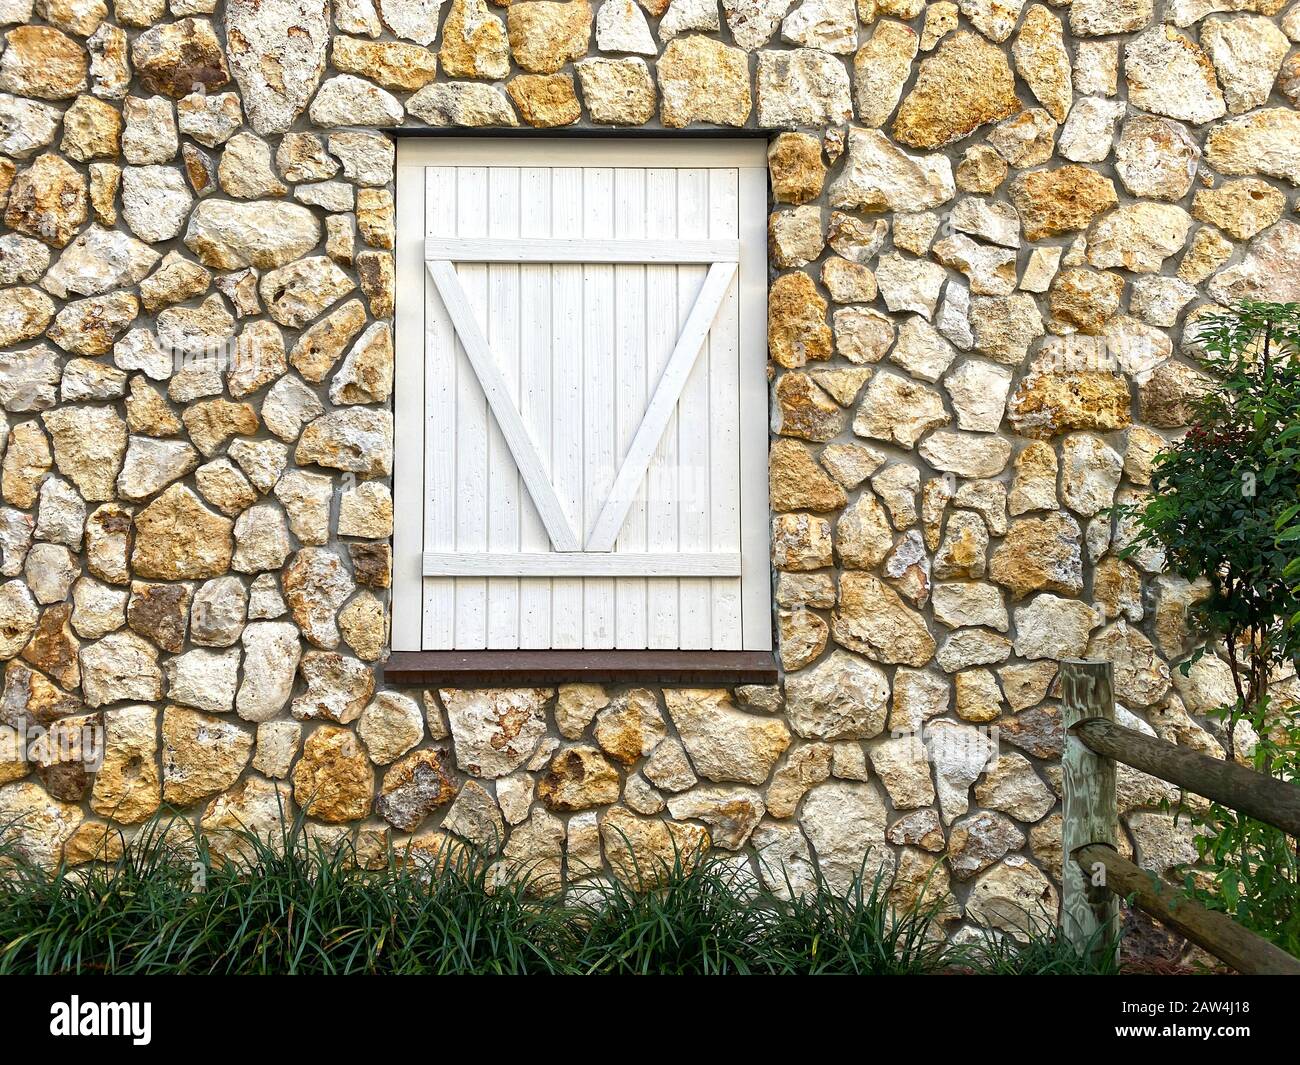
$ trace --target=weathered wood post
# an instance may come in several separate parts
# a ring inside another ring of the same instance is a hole
[[[1062,924],[1066,940],[1081,948],[1086,945],[1097,954],[1117,949],[1119,928],[1118,897],[1105,886],[1105,867],[1100,865],[1086,871],[1073,858],[1078,848],[1097,843],[1115,848],[1117,837],[1116,766],[1113,759],[1095,754],[1068,730],[1077,722],[1094,717],[1114,722],[1115,715],[1112,663],[1097,661],[1064,660],[1061,664],[1062,722],[1065,733],[1063,756],[1064,806],[1062,832],[1063,868]]]

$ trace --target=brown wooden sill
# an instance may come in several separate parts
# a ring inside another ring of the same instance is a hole
[[[598,682],[756,684],[775,683],[779,674],[771,651],[688,651],[666,650],[581,651],[565,650],[479,650],[475,651],[392,651],[383,669],[385,680],[393,684],[467,686],[514,686],[531,683],[547,685],[572,682]]]

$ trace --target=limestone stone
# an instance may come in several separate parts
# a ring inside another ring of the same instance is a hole
[[[1212,378],[1200,371],[1176,362],[1168,362],[1156,369],[1140,385],[1138,392],[1139,418],[1148,425],[1157,428],[1177,429],[1189,424],[1194,416],[1197,403],[1213,386]]]
[[[936,390],[888,371],[881,371],[874,376],[868,386],[853,422],[853,430],[858,436],[888,441],[910,450],[927,431],[948,423],[950,417],[944,409],[941,396]]]
[[[573,812],[616,802],[620,793],[620,780],[615,768],[595,746],[579,745],[560,750],[551,761],[547,770],[539,779],[537,785],[537,797],[552,811]]]
[[[1029,86],[1034,95],[1057,122],[1064,122],[1072,101],[1072,76],[1070,58],[1064,44],[1061,20],[1041,5],[1035,3],[1027,12],[1012,48],[1017,71]],[[1005,39],[1014,23],[1013,13],[1012,22],[1000,39]],[[989,4],[991,10],[1005,8],[1000,4]]]
[[[1055,803],[1055,797],[1034,770],[1032,764],[1021,755],[1011,752],[1002,752],[989,767],[984,778],[975,785],[976,800],[983,806],[1006,813],[1023,822],[1038,821]]]
[[[575,63],[584,101],[592,121],[596,123],[618,125],[639,125],[652,120],[656,103],[654,84],[645,61],[635,58],[617,59],[591,58]],[[610,4],[602,4],[601,11],[608,9]]]
[[[820,255],[823,249],[825,240],[820,209],[814,205],[775,212],[769,218],[768,236],[769,240],[769,255],[774,265],[782,268],[804,266]]]
[[[301,647],[296,627],[285,622],[255,621],[245,627],[241,639],[243,650],[243,678],[236,697],[236,710],[242,719],[257,722],[266,721],[275,716],[289,700],[301,653]]]
[[[440,689],[439,695],[447,711],[454,745],[457,765],[462,771],[478,777],[499,778],[513,772],[533,755],[546,730],[545,707],[554,692],[549,689],[533,688],[529,689],[482,689],[474,690]]]
[[[1071,164],[1054,169],[1035,171],[1019,175],[1012,181],[1008,191],[1022,221],[1025,239],[1035,241],[1051,236],[1084,229],[1096,215],[1116,205],[1117,201],[1113,183],[1090,168]]]
[[[455,788],[443,763],[445,753],[435,749],[426,749],[410,754],[390,767],[384,776],[380,794],[375,801],[375,812],[387,822],[402,831],[415,831],[435,809],[452,801],[455,796]]]
[[[320,226],[309,209],[293,203],[266,201],[242,203],[220,200],[207,200],[198,204],[190,217],[184,238],[185,244],[205,265],[219,269],[233,270],[251,266],[264,270],[279,267],[299,257],[316,245],[320,237]]]
[[[920,44],[917,34],[903,23],[882,19],[876,23],[872,36],[856,52],[854,58],[854,94],[859,120],[863,125],[878,128],[884,125],[898,104]]]
[[[396,692],[380,691],[364,710],[357,724],[357,733],[365,745],[370,758],[378,765],[387,765],[413,749],[424,737],[424,720],[417,703],[408,696]]]
[[[190,489],[174,483],[144,509],[135,519],[135,544],[132,556],[132,565],[137,575],[149,579],[200,579],[219,576],[229,567],[233,551],[232,522],[206,509]]]
[[[1290,43],[1284,33],[1267,18],[1246,16],[1232,19],[1207,19],[1201,28],[1200,41],[1213,64],[1230,113],[1239,114],[1261,106],[1267,102],[1279,69],[1290,48]]]
[[[1168,26],[1155,26],[1128,40],[1124,46],[1124,63],[1130,103],[1146,111],[1198,125],[1223,116],[1226,110],[1222,94],[1216,81],[1214,67],[1205,54],[1185,36]]]
[[[657,55],[657,48],[642,10],[633,0],[614,0],[614,2],[602,4],[595,18],[596,47],[603,52],[633,53],[652,56]]]
[[[1012,167],[1022,169],[1038,166],[1052,159],[1059,125],[1044,108],[1028,108],[997,124],[986,136],[987,143]]]
[[[1293,184],[1300,184],[1300,115],[1288,108],[1263,108],[1246,115],[1210,127],[1205,144],[1205,160],[1222,173],[1229,175],[1263,174],[1288,180]]]
[[[1300,226],[1287,220],[1257,237],[1250,245],[1246,255],[1242,261],[1219,272],[1210,281],[1208,287],[1211,296],[1223,303],[1234,303],[1243,299],[1258,299],[1291,302],[1300,296],[1300,274],[1297,270],[1295,257],[1300,249]]]
[[[1076,429],[1113,430],[1127,427],[1131,419],[1129,386],[1123,376],[1115,372],[1081,370],[1067,373],[1035,372],[1026,376],[1008,402],[1008,417],[1018,433],[1036,439],[1048,439],[1058,433]]]
[[[329,413],[312,421],[303,432],[295,452],[295,461],[304,464],[312,463],[364,475],[385,475],[391,470],[392,420],[389,412],[355,408]]]
[[[898,594],[878,579],[866,573],[846,572],[841,576],[838,608],[833,615],[832,631],[838,644],[886,664],[924,665],[935,652],[935,641],[928,631],[921,616],[904,605]]]
[[[0,150],[15,158],[24,159],[52,142],[59,127],[60,113],[53,107],[4,93],[0,95]],[[75,104],[68,109],[69,125],[60,149],[81,162],[90,157],[81,152],[82,140],[76,135],[81,125],[79,116],[85,109]],[[92,106],[98,103],[94,98],[82,96],[77,100],[89,100]],[[114,145],[107,154],[111,154],[116,150]],[[108,108],[116,117],[116,110]]]
[[[890,689],[884,674],[877,666],[845,651],[837,650],[812,669],[793,674],[787,680],[787,710],[792,729],[804,738],[825,740],[866,739],[880,734],[884,729]]]
[[[240,127],[243,116],[239,96],[234,92],[212,93],[194,91],[182,96],[177,102],[176,111],[179,131],[208,147],[216,147],[228,140]]]
[[[1121,619],[1095,633],[1090,641],[1087,650],[1087,657],[1113,661],[1116,696],[1126,707],[1145,707],[1158,703],[1170,689],[1170,671],[1168,666],[1159,656],[1151,642],[1136,628]]]
[[[710,837],[706,829],[688,823],[642,818],[621,807],[614,807],[599,817],[600,833],[608,862],[615,875],[641,889],[651,888],[669,876],[674,868],[690,869],[708,847]]]
[[[1153,11],[1152,0],[1080,0],[1078,8],[1071,6],[1070,17],[1071,29],[1075,34],[1088,37],[1131,32],[1142,29],[1151,22]]]
[[[470,127],[498,125],[518,126],[518,119],[505,93],[490,84],[466,83],[436,83],[428,85],[407,101],[407,108],[412,116],[434,126],[466,126]]]
[[[984,124],[1005,118],[1019,111],[1021,106],[1014,93],[1014,78],[1003,51],[967,31],[959,31],[944,40],[932,56],[922,61],[914,86],[900,106],[892,128],[895,140],[911,147],[933,149],[963,138]]]
[[[164,710],[162,722],[162,773],[163,801],[187,806],[202,798],[222,792],[235,783],[249,759],[253,746],[253,736],[238,725],[207,714],[181,707],[169,706]]]
[[[287,777],[292,763],[298,752],[301,740],[302,726],[296,722],[282,721],[269,721],[258,725],[256,733],[256,743],[251,765],[256,771],[273,779],[282,779]]]
[[[572,124],[581,118],[581,110],[574,88],[572,77],[566,74],[549,75],[521,75],[513,79],[508,86],[508,92],[520,114],[530,126],[548,128]]]
[[[817,48],[808,47],[787,51],[759,51],[756,81],[758,123],[770,127],[822,126],[847,121],[852,115],[853,109],[848,76],[843,65],[832,55]],[[661,74],[661,91],[668,98]]]
[[[90,577],[82,577],[74,584],[73,593],[74,608],[71,617],[72,627],[79,637],[90,640],[97,639],[123,627],[125,623],[125,611],[128,593],[122,589],[114,588]]]
[[[1248,240],[1279,220],[1286,209],[1286,196],[1279,190],[1258,178],[1244,178],[1224,182],[1219,188],[1198,190],[1194,196],[1192,214],[1196,219],[1214,225],[1236,240]]]
[[[1124,106],[1121,101],[1108,100],[1094,96],[1080,98],[1071,109],[1060,136],[1058,151],[1063,158],[1080,163],[1105,161],[1111,153],[1114,127],[1124,114]]]
[[[347,729],[326,725],[311,733],[303,745],[302,754],[292,774],[294,800],[308,815],[329,823],[341,823],[364,818],[369,812],[374,786],[370,764],[354,734]]]
[[[1112,505],[1122,472],[1122,458],[1100,438],[1091,434],[1079,433],[1067,436],[1062,449],[1062,477],[1061,488],[1062,500],[1068,508],[1085,517],[1090,517]]]
[[[1175,201],[1183,198],[1192,187],[1201,153],[1197,144],[1185,127],[1171,120],[1138,114],[1125,121],[1116,156],[1116,171],[1127,190],[1134,195]]]
[[[848,303],[867,302],[874,300],[877,294],[877,287],[874,275],[870,269],[844,258],[834,257],[823,262],[821,277],[822,282],[829,292],[832,300],[838,303]]]
[[[162,674],[157,663],[157,652],[147,641],[130,632],[120,630],[82,648],[80,654],[83,690],[87,705],[93,707],[124,700],[159,700],[162,696]]]
[[[953,198],[955,189],[950,162],[942,156],[913,156],[895,147],[879,130],[850,127],[847,143],[848,158],[840,175],[831,185],[829,193],[832,207],[876,212],[891,211],[915,211],[942,205]]]
[[[37,25],[21,25],[5,33],[5,48],[0,60],[0,91],[36,99],[51,100],[70,99],[86,87],[88,64],[85,52],[73,39],[53,27]]]
[[[209,850],[219,863],[225,861],[240,863],[257,860],[249,838],[251,834],[275,852],[282,848],[283,823],[294,816],[294,806],[286,788],[258,776],[248,776],[233,788],[213,799],[204,810],[200,823]]]
[[[131,59],[137,77],[146,90],[178,98],[186,96],[200,86],[206,91],[222,87],[231,81],[224,54],[210,22],[204,19],[184,18],[174,22],[155,26],[136,37],[132,43]]]
[[[1081,531],[1076,521],[1063,511],[1038,518],[1021,518],[1011,523],[1007,536],[991,556],[989,574],[994,581],[1011,589],[1014,597],[1020,599],[1031,592],[1042,590],[1077,596],[1082,590]]]
[[[1008,171],[1007,162],[993,149],[985,145],[976,144],[967,149],[955,171],[955,179],[956,187],[966,192],[989,194],[993,192],[1005,181]]]
[[[279,324],[291,328],[301,328],[355,287],[355,282],[324,255],[302,259],[266,273],[259,282],[259,292],[268,312]]]
[[[675,689],[664,691],[669,713],[696,770],[702,776],[711,781],[761,784],[766,781],[776,761],[790,743],[790,733],[780,720],[759,718],[735,709],[728,691],[704,689]]]
[[[829,441],[841,432],[846,421],[846,413],[805,373],[787,373],[778,379],[776,389],[778,410],[774,422],[774,430],[781,434],[818,442]]]
[[[226,6],[227,51],[231,70],[242,91],[244,106],[254,130],[261,135],[284,132],[304,108],[316,89],[324,70],[329,32],[329,5],[318,0],[234,0]]]
[[[1157,272],[1165,259],[1183,248],[1192,222],[1191,216],[1181,207],[1168,204],[1140,203],[1122,206],[1094,222],[1089,232],[1087,253],[1089,263],[1099,268],[1120,267],[1136,272]]]
[[[751,111],[751,98],[745,52],[702,36],[691,36],[670,41],[657,65],[659,88],[662,97],[661,120],[666,127],[679,128],[697,120],[735,126],[743,124]]]
[[[87,218],[87,186],[84,177],[61,157],[47,152],[38,156],[29,166],[17,172],[10,186],[4,218],[4,224],[20,233],[34,237],[56,248],[62,248],[68,244]],[[0,64],[10,55],[11,51],[0,57]]]
[[[663,718],[653,692],[645,689],[634,689],[613,699],[596,714],[594,736],[601,750],[625,766],[631,766],[641,758],[650,754],[667,733]]]
[[[810,788],[826,780],[830,774],[832,762],[832,747],[821,742],[798,747],[791,751],[784,764],[774,773],[772,781],[765,794],[767,813],[776,818],[787,818],[795,816],[802,798]]]
[[[856,878],[863,877],[869,882],[883,870],[886,880],[892,872],[893,857],[885,843],[886,813],[883,801],[873,784],[837,782],[824,783],[813,789],[805,799],[799,823],[815,851],[820,869],[832,890],[842,893],[850,889]]]

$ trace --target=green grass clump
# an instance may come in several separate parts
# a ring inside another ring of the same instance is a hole
[[[935,906],[894,909],[882,880],[857,877],[848,893],[837,893],[819,876],[804,894],[768,891],[724,856],[681,855],[643,880],[644,890],[618,879],[594,878],[566,897],[532,898],[525,877],[499,878],[490,860],[463,850],[422,861],[411,852],[394,851],[378,868],[366,869],[348,845],[327,847],[305,836],[301,822],[285,825],[278,840],[242,839],[243,864],[216,861],[186,823],[157,821],[147,827],[118,860],[45,874],[0,849],[0,974],[783,974],[1070,973],[1097,971],[1046,928],[1023,944],[990,935],[982,945],[955,947],[944,939]]]

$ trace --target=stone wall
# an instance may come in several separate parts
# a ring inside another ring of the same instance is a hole
[[[1114,660],[1124,721],[1223,757],[1223,742],[1202,714],[1229,695],[1224,662],[1207,656],[1184,679],[1184,613],[1199,591],[1166,574],[1154,552],[1119,558],[1127,533],[1102,512],[1148,487],[1152,457],[1206,385],[1189,320],[1241,295],[1300,299],[1300,226],[1290,218],[1300,177],[1300,4],[1272,0],[1082,0],[1050,6],[1006,0],[772,0],[528,0],[497,8],[466,0],[116,0],[0,0],[0,187],[0,399],[9,426],[0,477],[0,655],[6,660],[0,718],[9,747],[0,765],[0,823],[21,818],[20,846],[45,864],[109,855],[163,804],[185,809],[227,854],[235,826],[262,830],[303,804],[318,838],[354,834],[363,856],[413,837],[419,849],[506,836],[504,863],[529,863],[545,888],[703,841],[762,861],[774,886],[806,883],[814,857],[838,886],[864,861],[894,866],[896,897],[914,898],[937,855],[951,922],[1007,924],[1006,903],[1052,905],[1060,871],[1057,658],[1084,655]],[[390,563],[394,148],[383,128],[401,126],[771,128],[772,551],[783,685],[777,689],[396,691],[382,683]],[[1127,846],[1156,870],[1190,854],[1186,833],[1154,810],[1171,789],[1131,772],[1120,777]],[[102,766],[83,756],[103,729]]]

